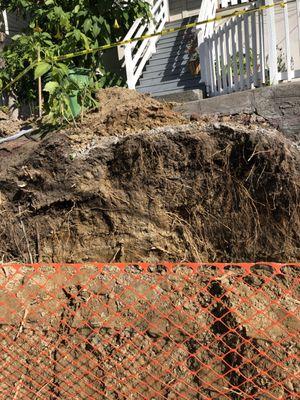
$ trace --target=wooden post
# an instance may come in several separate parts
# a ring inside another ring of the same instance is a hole
[[[257,15],[258,14],[254,13],[251,16],[251,25],[252,41],[253,61],[253,81],[254,87],[258,87],[258,60],[257,41]]]
[[[5,34],[8,36],[10,33],[8,21],[7,11],[6,10],[2,11],[2,13],[4,22]]]
[[[266,67],[265,42],[265,38],[264,19],[264,15],[263,11],[259,11],[259,37],[260,57],[260,68],[261,72],[260,77],[260,85],[265,84],[266,82],[266,74],[265,76],[266,71]],[[260,7],[261,3],[259,3]]]
[[[275,13],[274,6],[266,10],[267,17],[268,39],[268,45],[269,65],[270,81],[270,85],[278,85],[278,78],[277,55],[277,45],[276,32],[275,17]],[[274,4],[272,0],[266,0],[266,5],[270,5]]]
[[[132,44],[130,43],[126,45],[125,44],[125,48],[124,52],[125,56],[125,61],[127,77],[127,84],[129,89],[135,89],[136,85],[136,83],[134,73],[134,65],[132,57]]]
[[[151,55],[156,53],[156,44],[157,38],[155,37],[149,39],[149,46],[151,49]],[[155,24],[153,19],[151,19],[149,25],[149,32],[150,34],[155,33]]]
[[[251,88],[251,69],[250,50],[250,42],[249,37],[250,39],[249,26],[249,14],[245,14],[243,18],[244,31],[245,39],[245,51],[246,71],[246,88],[249,89]]]
[[[206,49],[207,49],[205,40],[200,44],[199,49],[199,59],[201,74],[201,82],[206,84],[207,86],[208,82],[207,63],[207,56]]]
[[[234,90],[237,91],[239,90],[239,81],[238,66],[237,59],[238,55],[237,50],[237,32],[236,34],[237,28],[237,21],[235,20],[231,22],[231,26],[232,32],[231,31],[232,49],[232,64],[233,76],[233,80]]]
[[[171,21],[170,20],[170,11],[169,4],[169,0],[165,0],[165,13],[167,22]]]
[[[225,71],[227,82],[227,93],[228,93],[232,92],[232,72],[233,74],[232,67],[232,55],[231,57],[232,52],[231,49],[230,36],[232,33],[232,24],[230,23],[225,23],[225,48],[226,58]]]
[[[239,90],[244,90],[245,88],[244,60],[244,56],[243,35],[243,28],[242,24],[243,20],[241,16],[237,18],[237,36],[238,34],[237,41],[237,45],[239,61],[238,65],[239,83]]]
[[[288,10],[288,4],[286,4],[282,7],[284,7],[283,12],[284,17],[285,35],[286,55],[286,62],[287,76],[287,80],[290,81],[292,80],[292,72],[291,57],[291,53],[290,34],[289,15]]]
[[[38,79],[38,104],[39,114],[39,118],[42,118],[42,114],[43,106],[42,101],[43,103],[42,94],[42,79],[40,76]],[[37,54],[38,58],[38,62],[42,61],[41,60],[41,56],[40,47],[38,47],[38,51]]]
[[[216,89],[216,80],[215,61],[215,56],[213,46],[213,40],[211,36],[210,37],[206,39],[208,43],[208,51],[209,57],[208,55],[209,65],[209,70],[210,75],[208,89],[208,94],[211,96],[215,95]]]
[[[299,55],[300,53],[300,0],[296,0],[297,19],[298,33],[299,49]]]
[[[220,69],[221,79],[222,85],[221,83],[222,91],[222,92],[226,94],[227,92],[227,86],[226,67],[225,57],[224,46],[224,29],[220,29],[219,27],[220,50]]]
[[[219,41],[221,28],[219,27],[218,31],[213,35],[214,47],[215,55],[215,59],[216,79],[217,83],[216,88],[216,92],[217,94],[221,94],[223,90],[222,89],[221,71],[220,66],[220,53],[219,49],[220,49],[219,45]]]

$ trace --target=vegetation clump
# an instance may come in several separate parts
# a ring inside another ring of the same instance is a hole
[[[28,25],[24,32],[13,37],[12,43],[7,46],[1,54],[5,67],[0,70],[0,88],[10,83],[12,79],[40,57],[41,61],[35,69],[26,75],[11,87],[14,97],[28,104],[36,101],[37,93],[37,84],[36,79],[43,76],[43,83],[46,99],[45,107],[51,120],[62,122],[72,117],[70,98],[78,88],[78,82],[71,78],[73,71],[79,68],[89,74],[88,83],[77,100],[85,107],[90,107],[94,104],[93,95],[99,88],[116,85],[120,85],[123,83],[119,77],[107,71],[103,64],[103,54],[99,52],[94,52],[85,56],[68,59],[58,62],[53,61],[54,57],[82,50],[92,50],[104,45],[116,42],[122,38],[130,28],[136,18],[149,18],[150,14],[149,4],[142,0],[132,0],[128,2],[117,0],[94,2],[87,0],[0,0],[0,9],[15,13],[29,20]]]

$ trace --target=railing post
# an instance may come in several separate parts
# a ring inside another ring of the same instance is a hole
[[[274,6],[266,10],[267,17],[267,21],[268,35],[269,35],[268,40],[269,68],[270,78],[270,85],[278,85],[278,78],[277,55],[277,47],[276,32],[275,17],[275,13]],[[266,5],[270,5],[274,4],[272,0],[266,0]]]
[[[156,38],[154,37],[155,38],[151,38],[150,41],[151,54],[157,53],[156,52]],[[149,28],[150,34],[154,33],[155,32],[155,28],[156,28],[155,24],[153,20],[151,20],[150,23]]]
[[[8,35],[10,34],[8,22],[7,11],[6,10],[2,11],[2,13],[4,22],[5,34]]]
[[[150,4],[151,8],[151,11],[153,19],[151,19],[149,23],[149,27],[150,33],[154,33],[155,29],[155,23],[154,25],[155,16],[152,11],[153,11],[153,7],[155,6],[156,0],[145,0]],[[150,39],[150,45],[154,53],[156,51],[156,47],[154,43],[154,49],[153,46],[152,39]]]
[[[125,57],[125,62],[127,78],[127,84],[129,89],[135,89],[134,69],[134,65],[132,57],[131,46],[131,44],[127,44],[125,47],[124,53]]]
[[[260,11],[258,16],[259,18],[259,41],[260,61],[260,71],[261,69],[260,76],[260,85],[265,84],[266,82],[266,75],[265,77],[266,70],[266,66],[265,45],[265,38],[264,19],[264,15],[263,11]],[[258,4],[260,7],[262,4],[261,0]]]
[[[199,48],[199,59],[201,75],[201,82],[206,84],[207,86],[207,69],[206,60],[208,55],[206,51],[207,48],[206,43],[204,40],[200,45]]]
[[[213,44],[212,36],[214,32],[215,23],[211,22],[205,24],[199,25],[197,34],[198,44],[199,58],[201,74],[201,82],[206,85],[206,90],[208,95],[212,94],[215,90],[214,78],[214,73],[213,69],[214,62],[212,46]],[[202,22],[208,19],[214,18],[216,14],[216,10],[217,6],[219,0],[202,0],[200,8],[198,18],[198,22]]]
[[[299,55],[300,53],[300,0],[296,0],[296,5],[297,21],[298,37]]]
[[[169,21],[170,19],[170,13],[169,4],[169,0],[164,0],[164,4],[165,10],[166,20]]]
[[[298,34],[299,50],[299,55],[300,53],[300,0],[296,0],[296,8],[297,18]]]
[[[291,51],[290,34],[289,15],[288,8],[288,4],[286,4],[282,7],[284,8],[283,12],[284,16],[285,38],[286,56],[286,62],[287,76],[287,80],[290,81],[292,80],[292,74],[291,55]]]

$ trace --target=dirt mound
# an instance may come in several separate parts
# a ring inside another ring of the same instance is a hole
[[[11,120],[8,114],[0,110],[0,138],[3,137],[9,136],[19,131],[24,123],[24,121],[18,120]]]
[[[77,130],[72,128],[72,132],[81,134],[83,129],[86,135],[90,133],[93,135],[106,136],[115,135],[122,136],[139,131],[166,125],[177,124],[181,124],[186,121],[181,115],[172,111],[172,106],[166,103],[164,104],[146,95],[142,95],[135,91],[116,87],[100,91],[97,96],[97,100],[99,103],[99,109],[92,113],[87,114],[79,125]]]
[[[0,212],[3,221],[0,231],[0,257],[5,260],[62,261],[75,262],[91,260],[104,261],[206,260],[233,261],[253,260],[286,261],[299,259],[299,184],[300,160],[299,149],[275,130],[252,119],[246,120],[244,116],[222,122],[211,122],[207,119],[182,125],[185,121],[166,106],[132,91],[124,91],[124,97],[132,96],[128,104],[122,100],[123,91],[114,89],[102,93],[102,111],[90,115],[80,127],[54,133],[40,142],[27,140],[0,147]],[[141,117],[133,120],[120,118],[138,109]],[[112,101],[105,106],[104,97]],[[152,129],[157,124],[168,125]],[[160,111],[150,110],[155,105]]]

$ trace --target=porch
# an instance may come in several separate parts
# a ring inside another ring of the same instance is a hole
[[[258,0],[254,2],[243,0],[152,0],[152,7],[154,21],[147,25],[138,20],[124,39],[130,39],[143,35],[161,31],[165,28],[176,27],[192,22],[216,18],[215,22],[202,24],[194,28],[143,41],[131,43],[125,46],[125,61],[128,87],[156,96],[165,95],[172,92],[176,93],[191,90],[204,89],[205,96],[212,96],[234,92],[296,79],[300,77],[300,0],[283,5],[276,0],[275,4],[270,0]],[[189,62],[192,58],[199,61],[200,66],[191,74]],[[221,19],[216,17],[224,16],[238,10],[245,10],[244,14]],[[257,7],[264,7],[257,12]]]

